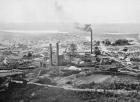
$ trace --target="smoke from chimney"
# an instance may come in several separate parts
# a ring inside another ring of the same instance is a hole
[[[86,24],[82,25],[78,23],[75,23],[75,27],[80,30],[88,32],[92,30],[92,28],[91,24]]]
[[[73,25],[74,29],[79,29],[79,30],[88,32],[92,30],[91,24],[86,24],[82,25],[73,19],[72,16],[67,13],[64,8],[63,5],[62,5],[57,1],[55,1],[54,4],[55,10],[57,14],[57,15],[61,21],[63,23],[67,23],[68,22]]]

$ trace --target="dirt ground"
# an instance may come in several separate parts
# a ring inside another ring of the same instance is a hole
[[[82,92],[69,90],[65,90],[62,88],[59,87],[71,87],[75,88],[75,86],[83,85],[84,84],[88,84],[86,85],[93,83],[93,82],[98,84],[102,83],[104,85],[107,83],[112,83],[115,81],[119,81],[121,80],[122,82],[133,83],[138,81],[138,79],[134,77],[126,76],[117,76],[97,74],[91,74],[87,76],[79,76],[77,77],[78,74],[72,73],[67,74],[63,72],[61,72],[62,67],[54,67],[50,68],[40,68],[32,70],[27,71],[25,76],[31,80],[40,76],[38,81],[36,81],[37,83],[46,84],[57,86],[60,86],[58,87],[53,87],[41,86],[30,84],[25,85],[27,86],[16,86],[11,88],[5,92],[1,93],[0,94],[0,102],[139,102],[140,100],[140,95],[133,93],[130,95],[125,95],[127,96],[121,95],[116,95],[109,93],[92,92]]]
[[[7,93],[3,93],[0,98],[0,102],[139,102],[140,100],[140,96],[135,95],[137,94],[132,94],[131,96],[115,95],[109,94],[105,94],[94,92],[82,92],[70,91],[59,88],[55,88],[45,87],[33,85],[26,85],[28,86],[18,88],[14,88],[11,90],[7,91]]]

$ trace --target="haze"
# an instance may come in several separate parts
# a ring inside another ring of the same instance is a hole
[[[50,25],[56,29],[53,30],[57,30],[58,27],[66,25],[75,23],[76,22],[84,24],[86,23],[99,24],[105,24],[103,23],[112,24],[139,24],[140,22],[140,0],[0,0],[0,23],[1,30],[4,29],[10,29],[14,28],[15,29],[21,26],[20,28],[24,27],[26,23],[27,25],[26,29],[30,29],[30,28],[34,29],[38,28],[38,24],[40,27],[45,25],[46,26],[45,30],[48,26],[48,30],[53,28],[49,28]]]

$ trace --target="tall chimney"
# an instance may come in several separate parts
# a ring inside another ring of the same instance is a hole
[[[56,46],[56,65],[59,66],[59,43],[57,41]]]
[[[53,65],[52,60],[52,44],[49,45],[50,49],[50,65],[52,66]]]
[[[91,55],[93,53],[92,49],[93,45],[92,38],[92,29],[90,30],[91,34]]]

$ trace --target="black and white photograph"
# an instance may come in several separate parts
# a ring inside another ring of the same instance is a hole
[[[140,102],[140,0],[0,0],[0,102]]]

